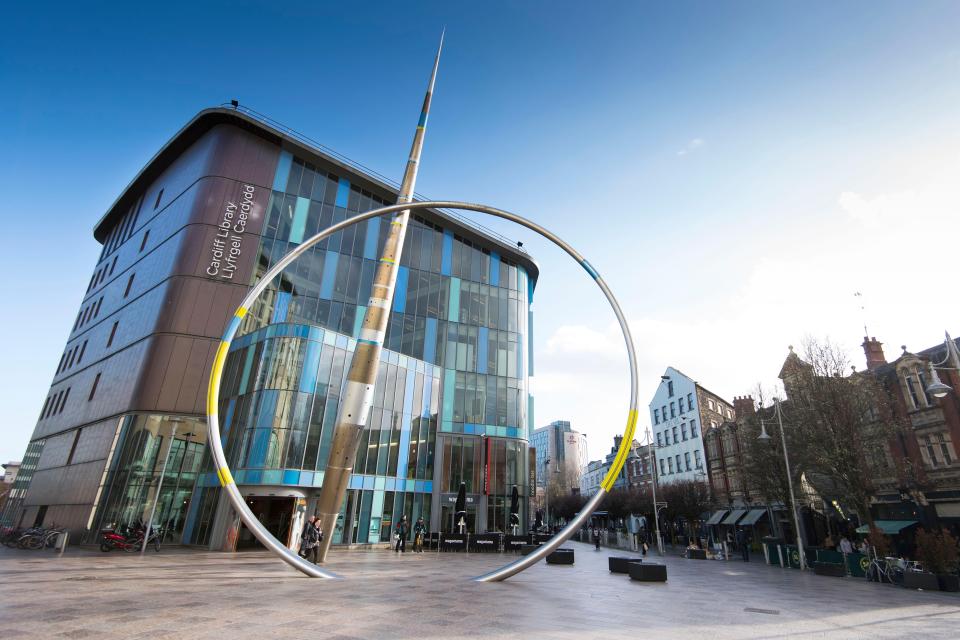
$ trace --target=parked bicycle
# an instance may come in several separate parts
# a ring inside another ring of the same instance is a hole
[[[34,550],[46,548],[51,548],[55,546],[58,536],[66,532],[66,528],[58,527],[43,528],[41,527],[31,527],[33,528],[22,529],[6,528],[2,534],[2,543],[11,548],[30,549]]]
[[[100,549],[105,553],[115,549],[131,552],[137,551],[143,548],[146,526],[141,520],[120,529],[110,526],[101,531]],[[156,552],[160,552],[161,544],[166,534],[165,527],[152,527],[146,544],[151,544]]]

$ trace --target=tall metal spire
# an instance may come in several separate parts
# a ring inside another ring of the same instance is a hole
[[[381,353],[388,323],[399,265],[409,217],[409,209],[396,214],[390,224],[386,241],[375,275],[371,293],[347,376],[347,381],[339,407],[336,424],[317,508],[325,534],[320,546],[319,560],[324,561],[332,540],[340,508],[345,497],[361,437],[370,413]],[[443,42],[444,29],[441,37],[397,200],[398,204],[410,203],[414,197],[415,187],[426,128]]]

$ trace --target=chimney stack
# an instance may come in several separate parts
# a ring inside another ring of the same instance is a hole
[[[866,358],[866,365],[868,370],[873,370],[882,365],[887,364],[882,347],[882,343],[878,342],[875,337],[869,337],[865,336],[862,345]]]
[[[751,394],[743,397],[735,397],[734,400],[735,415],[737,419],[743,418],[755,414],[755,401]]]

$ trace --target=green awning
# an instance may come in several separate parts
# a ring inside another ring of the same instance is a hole
[[[705,525],[716,525],[720,523],[720,522],[726,514],[728,510],[719,510],[714,512],[710,518],[706,521]]]
[[[752,526],[756,524],[759,519],[766,515],[766,509],[752,509],[743,519],[739,524],[743,526]]]
[[[723,520],[721,524],[726,525],[735,525],[740,518],[746,513],[746,510],[738,509],[733,511]]]
[[[902,530],[918,524],[918,521],[912,520],[879,520],[875,521],[876,527],[884,534],[891,535],[899,534]],[[856,533],[869,534],[869,524],[864,524],[856,529]]]

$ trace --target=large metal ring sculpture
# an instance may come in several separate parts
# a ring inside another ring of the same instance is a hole
[[[218,416],[219,392],[225,361],[232,341],[247,311],[272,280],[305,251],[327,237],[361,221],[404,210],[444,208],[479,212],[515,222],[541,235],[561,248],[583,267],[602,291],[617,318],[626,344],[630,374],[630,397],[628,417],[620,448],[598,491],[570,523],[546,543],[528,555],[475,579],[480,582],[497,582],[514,575],[541,560],[569,539],[592,514],[613,486],[629,453],[638,417],[638,378],[633,340],[620,306],[607,285],[590,263],[567,243],[546,229],[518,215],[484,205],[452,201],[428,201],[392,205],[362,213],[332,226],[308,239],[286,255],[255,284],[239,306],[225,331],[215,357],[210,376],[207,401],[208,425],[208,439],[219,481],[242,520],[259,541],[290,565],[311,577],[334,578],[340,577],[304,560],[287,548],[268,531],[249,509],[233,479],[222,447]]]

